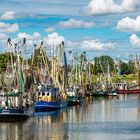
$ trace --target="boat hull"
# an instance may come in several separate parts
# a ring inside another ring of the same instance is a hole
[[[0,113],[0,122],[15,122],[24,121],[28,119],[29,117],[29,115],[17,113]]]
[[[93,96],[94,93],[92,92],[86,92],[86,96]]]
[[[117,93],[116,92],[108,93],[104,92],[106,93],[102,92],[97,92],[99,93],[94,93],[93,96],[117,96]]]
[[[33,111],[34,111],[32,107],[31,107],[27,109],[23,108],[24,109],[19,108],[21,109],[9,108],[5,109],[1,108],[0,111],[0,122],[15,122],[24,121],[30,117],[33,113]]]
[[[120,94],[140,94],[140,89],[137,89],[133,90],[118,90],[117,93]]]
[[[67,100],[68,100],[68,106],[72,106],[81,105],[83,101],[83,99],[80,95],[80,97],[69,96]]]
[[[82,101],[68,101],[68,106],[74,106],[81,105]]]
[[[36,102],[35,107],[35,112],[42,112],[51,111],[58,110],[67,106],[67,102],[48,102],[38,101],[40,102]]]

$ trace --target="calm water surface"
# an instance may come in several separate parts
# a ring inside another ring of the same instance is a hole
[[[140,140],[140,95],[120,95],[117,97],[110,97],[106,98],[100,97],[96,98],[88,97],[85,102],[82,106],[73,107],[69,107],[64,110],[42,114],[36,114],[25,122],[15,123],[0,123],[0,140]]]

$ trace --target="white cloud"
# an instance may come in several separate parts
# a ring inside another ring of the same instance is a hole
[[[8,37],[8,35],[6,34],[0,33],[0,39],[7,39]]]
[[[115,47],[115,43],[112,43],[108,42],[110,43],[105,43],[100,41],[96,39],[95,40],[93,39],[87,39],[89,40],[75,41],[74,42],[67,40],[66,43],[66,48],[78,49],[89,50],[89,51],[92,50],[104,50],[113,49]]]
[[[28,40],[37,40],[41,38],[41,37],[40,33],[36,32],[35,32],[31,35],[24,32],[20,32],[22,33],[18,33],[17,38],[20,39],[26,38]]]
[[[45,40],[46,44],[51,45],[57,45],[55,46],[59,45],[62,41],[65,41],[64,37],[55,32],[50,34],[45,38]]]
[[[23,32],[23,33],[22,32],[18,33],[16,38],[11,38],[12,45],[11,48],[13,52],[15,48],[15,45],[14,44],[18,43],[20,40],[21,42],[19,46],[21,45],[22,47],[22,45],[23,38],[27,38],[26,39],[27,50],[26,51],[30,54],[32,53],[33,49],[33,44],[36,44],[37,46],[40,45],[40,44],[42,40],[41,41],[41,37],[40,33],[36,32],[35,32],[32,34],[28,34]],[[8,35],[4,34],[1,34],[0,32],[0,43],[1,43],[5,46],[7,46],[7,41]],[[7,47],[6,49],[8,49]]]
[[[3,33],[14,33],[18,31],[19,27],[19,25],[17,23],[13,24],[8,24],[7,22],[7,24],[3,22],[0,22],[0,32]]]
[[[130,12],[136,11],[136,10],[140,9],[140,0],[122,0],[120,4],[115,2],[114,0],[91,0],[86,10],[88,14],[93,15],[109,14],[119,13]]]
[[[46,32],[50,33],[55,31],[55,29],[51,27],[47,28],[46,27],[45,32]]]
[[[81,47],[86,50],[100,50],[113,49],[115,44],[113,43],[104,43],[97,40],[86,40],[82,41]]]
[[[137,38],[139,37],[135,34],[132,34],[129,39],[130,39],[131,44],[134,46],[140,46],[140,38]]]
[[[122,18],[124,19],[119,20],[116,27],[117,27],[117,29],[125,31],[139,32],[140,30],[140,17],[139,15],[136,19],[132,19],[128,17]]]
[[[81,42],[75,41],[66,40],[66,44],[65,42],[66,46],[65,44],[66,48],[74,48],[72,49],[76,48],[79,48],[81,46]]]
[[[5,20],[9,20],[17,18],[15,16],[15,12],[13,11],[8,11],[4,13],[0,18],[0,19]]]
[[[90,28],[95,26],[95,23],[93,22],[89,22],[81,20],[71,19],[70,19],[66,21],[62,21],[59,23],[61,27],[66,28]]]
[[[122,10],[122,12],[132,12],[137,10],[140,9],[140,1],[138,0],[122,0],[121,6]]]

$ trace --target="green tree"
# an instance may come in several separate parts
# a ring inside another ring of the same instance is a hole
[[[94,65],[94,73],[96,74],[105,72],[103,73],[106,73],[108,72],[108,66],[109,64],[110,72],[113,72],[114,68],[114,60],[109,56],[101,56],[99,57],[95,57],[94,60],[95,64]]]
[[[126,63],[122,61],[121,62],[121,74],[123,75],[124,74],[128,75],[129,74],[134,74],[135,70],[135,63],[132,61],[128,61],[130,62]]]
[[[0,55],[0,69],[5,69],[9,60],[10,60],[9,57],[10,57],[8,53],[3,53],[1,54]]]
[[[10,53],[8,52],[6,53],[1,53],[0,56],[0,69],[2,70],[6,69],[7,66],[11,66],[8,64],[12,64],[11,63]],[[12,53],[13,61],[14,63],[17,59],[17,56]],[[21,62],[22,60],[22,58],[20,57]]]
[[[120,65],[121,71],[121,75],[127,74],[125,75],[129,74],[129,69],[128,64],[122,61],[121,62],[121,67]]]
[[[135,63],[134,62],[130,60],[128,63],[129,74],[134,74],[135,72],[136,67],[135,69]]]

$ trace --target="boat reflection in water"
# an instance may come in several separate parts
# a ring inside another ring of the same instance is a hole
[[[55,139],[60,140],[64,139],[68,137],[68,124],[66,123],[67,117],[67,111],[62,109],[62,110],[46,112],[47,113],[36,113],[34,117],[35,123],[36,123],[35,127],[36,125],[36,131],[34,135],[36,135],[36,140],[44,140],[44,138],[49,139]]]
[[[108,140],[138,140],[140,137],[140,95],[120,95],[117,97],[108,98],[100,97],[96,98],[94,97],[90,97],[86,99],[86,103],[81,106],[76,106],[68,107],[64,109],[52,112],[41,113],[33,114],[35,115],[24,122],[14,123],[0,123],[0,140],[83,140],[87,139]]]
[[[0,130],[1,136],[0,134],[0,139],[4,140],[8,139],[6,140],[38,140],[55,139],[59,140],[66,139],[68,136],[68,124],[66,123],[67,115],[66,117],[67,113],[65,110],[58,110],[60,111],[55,111],[44,113],[35,113],[33,117],[32,117],[25,122],[23,123],[12,123],[0,124]]]

